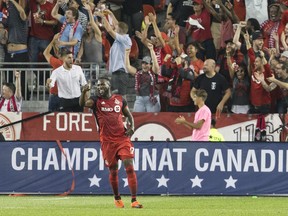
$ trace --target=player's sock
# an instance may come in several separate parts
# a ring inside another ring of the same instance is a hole
[[[110,170],[109,179],[113,192],[114,196],[119,196],[120,198],[118,188],[118,171],[117,169],[115,170]]]
[[[137,180],[136,173],[135,173],[133,165],[128,165],[126,168],[127,177],[128,179],[128,183],[130,190],[132,198],[136,199],[137,189]]]
[[[132,203],[136,201],[136,197],[132,197],[131,202]]]
[[[114,198],[116,200],[121,200],[121,196],[119,195],[115,195]]]

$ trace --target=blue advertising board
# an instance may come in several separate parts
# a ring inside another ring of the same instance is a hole
[[[250,143],[230,142],[220,143],[198,142],[181,142],[134,142],[135,150],[135,158],[134,163],[138,181],[138,194],[166,194],[189,195],[255,195],[288,194],[287,174],[288,170],[288,146],[284,143]],[[73,194],[112,194],[109,182],[109,173],[103,161],[99,142],[62,142],[63,152],[56,142],[1,142],[0,146],[1,150],[0,155],[1,159],[0,168],[0,193],[23,193],[60,194],[71,190]],[[121,194],[129,194],[128,184],[125,171],[120,162],[119,173],[119,188]]]

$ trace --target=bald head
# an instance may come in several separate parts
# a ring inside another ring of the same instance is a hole
[[[215,72],[216,63],[215,60],[211,59],[206,59],[208,60],[205,60],[203,67],[204,74],[205,73],[211,73]]]

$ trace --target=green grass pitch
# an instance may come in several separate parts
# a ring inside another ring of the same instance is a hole
[[[143,205],[144,209],[132,209],[130,206],[130,197],[126,196],[121,196],[125,204],[125,209],[115,209],[113,201],[113,196],[77,196],[73,195],[67,196],[44,196],[38,195],[16,196],[0,195],[0,216],[7,216],[13,215],[18,216],[81,216],[88,216],[92,215],[103,216],[109,215],[118,216],[150,216],[154,215],[161,216],[188,216],[192,215],[203,216],[255,216],[274,216],[288,215],[288,204],[287,206],[288,197],[257,197],[245,196],[241,197],[231,196],[139,196],[138,199]]]

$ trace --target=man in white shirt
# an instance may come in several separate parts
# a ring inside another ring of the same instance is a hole
[[[17,112],[21,111],[22,100],[21,87],[21,79],[20,77],[21,75],[19,71],[15,71],[15,85],[12,83],[3,83],[2,89],[2,93],[0,99],[0,112]]]
[[[68,51],[66,52],[62,52],[63,65],[54,70],[51,76],[47,81],[47,85],[50,87],[54,87],[56,81],[57,81],[58,89],[59,103],[62,111],[67,112],[82,112],[83,108],[79,104],[79,100],[81,93],[81,87],[88,85],[84,75],[83,71],[81,67],[73,64],[73,56],[72,52]]]

